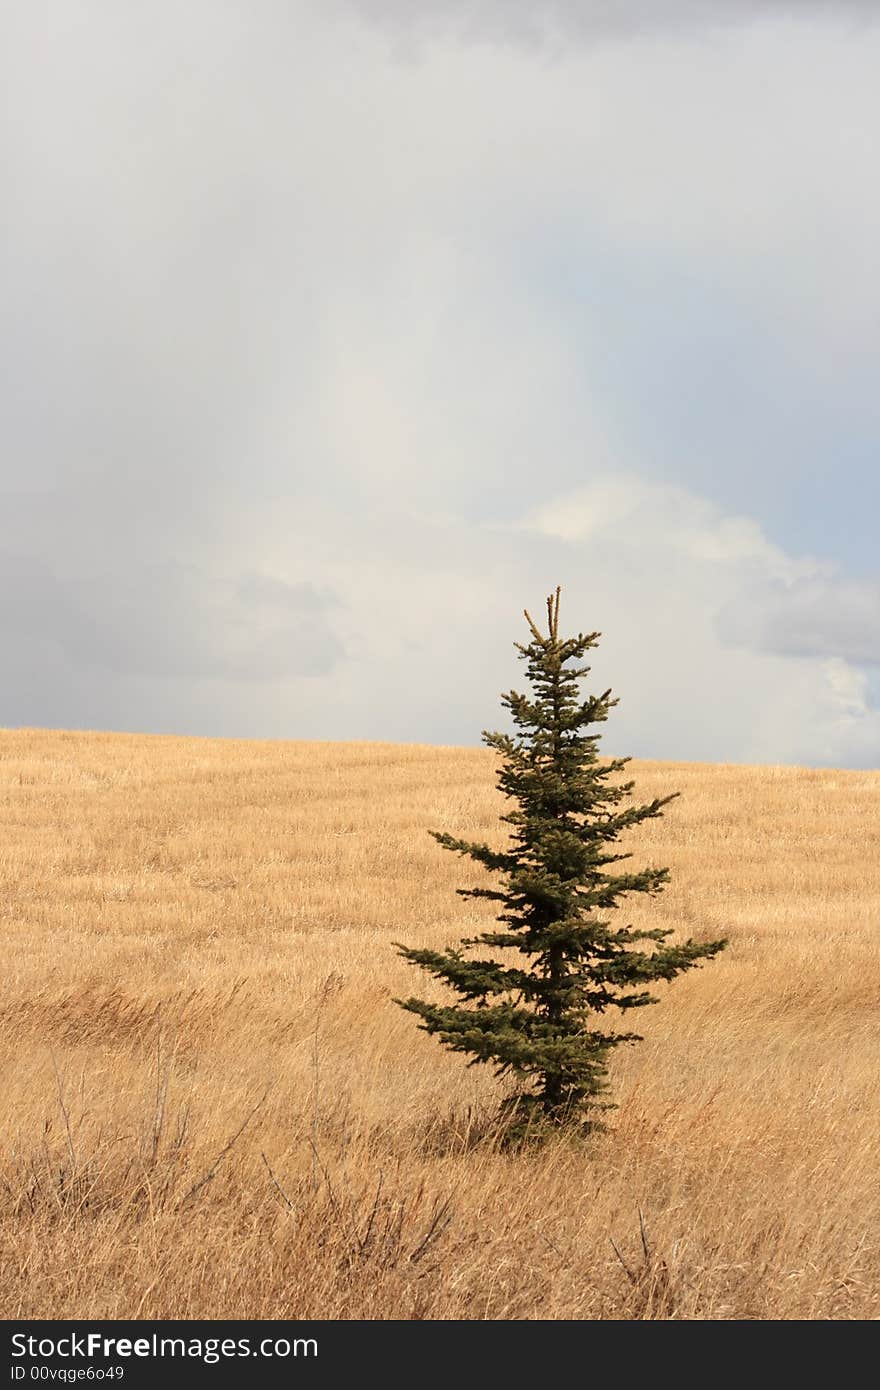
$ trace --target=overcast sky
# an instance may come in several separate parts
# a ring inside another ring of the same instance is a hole
[[[604,737],[609,751],[667,758],[871,767],[880,766],[880,393],[876,384],[880,339],[880,27],[875,0],[541,0],[221,0],[5,0],[0,6],[2,217],[0,221],[0,724],[289,738],[372,739],[468,744],[503,721],[498,693],[522,683],[513,643],[558,582],[565,630],[602,630],[593,676],[621,698]]]

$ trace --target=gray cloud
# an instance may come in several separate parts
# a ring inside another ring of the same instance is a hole
[[[380,738],[474,742],[517,672],[511,649],[520,609],[563,581],[572,621],[605,628],[600,670],[625,699],[613,732],[624,750],[664,756],[782,759],[876,759],[876,721],[830,686],[816,665],[723,646],[713,615],[758,575],[788,574],[798,536],[769,531],[786,553],[770,554],[762,483],[769,478],[787,518],[805,470],[839,506],[840,564],[851,551],[853,525],[874,545],[865,492],[875,485],[879,203],[873,178],[877,49],[823,23],[752,30],[695,53],[690,43],[581,45],[565,38],[700,21],[793,12],[778,4],[455,5],[362,6],[382,23],[338,22],[329,5],[159,0],[148,8],[100,0],[0,6],[0,68],[8,114],[0,124],[5,219],[0,269],[0,552],[0,722],[270,737]],[[571,520],[571,493],[602,469],[635,479],[653,469],[723,507],[651,500],[583,534],[504,531],[542,500]],[[433,34],[447,22],[490,40],[472,51],[425,42],[418,67],[394,61],[393,40],[415,11]],[[572,58],[551,68],[529,49],[530,15],[548,15]],[[824,400],[842,446],[814,467],[800,446]],[[803,0],[795,10],[816,19],[865,11]],[[777,397],[786,432],[767,430],[766,400]],[[773,348],[790,373],[782,397],[773,378]],[[678,436],[659,400],[698,430]],[[514,52],[495,41],[517,29],[527,37]],[[736,304],[743,330],[731,337],[725,317]],[[615,412],[606,362],[619,368]],[[745,478],[739,496],[723,495],[725,480]]]
[[[367,20],[391,30],[418,36],[442,34],[466,41],[498,41],[537,46],[569,41],[586,41],[608,37],[632,37],[644,32],[703,30],[761,20],[815,18],[854,22],[871,22],[877,18],[876,0],[541,0],[540,4],[532,0],[342,0],[343,4]]]
[[[723,607],[718,616],[716,629],[724,642],[762,652],[809,658],[838,658],[858,664],[880,665],[880,582],[823,578],[800,579],[790,584],[770,584],[748,591]]]
[[[325,676],[342,657],[342,646],[331,624],[334,596],[307,583],[290,584],[269,576],[248,573],[236,578],[208,574],[193,565],[171,563],[132,567],[124,572],[65,578],[33,556],[0,553],[0,634],[7,677],[37,651],[53,651],[69,668],[132,676],[243,681],[283,680],[292,676]]]

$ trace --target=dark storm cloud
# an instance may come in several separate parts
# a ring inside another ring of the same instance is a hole
[[[880,665],[880,582],[832,580],[817,578],[784,585],[766,586],[725,607],[719,615],[717,625],[719,635],[726,644],[747,647],[755,651],[807,658],[840,658],[857,664]]]
[[[51,653],[71,668],[150,677],[259,681],[328,674],[343,653],[328,617],[334,598],[306,583],[290,584],[271,577],[250,573],[234,578],[208,574],[193,565],[172,563],[133,567],[130,571],[65,578],[41,561],[26,555],[0,553],[0,632],[6,672],[32,664],[35,653]]]

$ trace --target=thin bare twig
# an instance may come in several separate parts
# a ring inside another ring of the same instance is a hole
[[[50,1055],[57,1083],[59,1104],[65,1125],[68,1146],[72,1168],[72,1173],[76,1173],[77,1165],[77,1159],[72,1137],[69,1114],[64,1100],[63,1085],[54,1052],[50,1047]]]
[[[335,1214],[341,1214],[341,1210],[334,1191],[332,1181],[326,1166],[321,1158],[318,1149],[310,1139],[310,1143],[315,1161],[319,1167],[325,1180],[332,1208]]]
[[[195,1184],[189,1190],[181,1200],[181,1207],[208,1183],[213,1179],[225,1158],[234,1147],[254,1116],[263,1106],[271,1088],[271,1082],[266,1088],[261,1098],[248,1113],[236,1132],[223,1148],[212,1166],[204,1176]]]
[[[379,1205],[384,1179],[384,1172],[380,1169],[376,1190],[363,1237],[357,1237],[359,1246],[361,1253],[365,1249],[369,1242]]]
[[[641,1207],[637,1207],[639,1219],[640,1232],[646,1267],[650,1265],[651,1261],[651,1253],[648,1242],[644,1218]]]
[[[324,979],[317,1000],[313,1033],[312,1062],[313,1083],[312,1088],[312,1131],[311,1140],[313,1155],[317,1155],[317,1148],[319,1125],[319,1099],[320,1065],[319,1039],[321,1015],[328,998],[337,984],[339,978],[332,972]],[[318,1185],[315,1164],[313,1157],[312,1170],[312,1190],[317,1190]]]
[[[616,1256],[628,1278],[630,1283],[634,1285],[638,1283],[638,1278],[630,1268],[624,1259],[613,1237],[609,1235],[610,1242]]]
[[[267,1157],[262,1150],[260,1156],[267,1169],[271,1180],[274,1186],[290,1210],[294,1210],[294,1205],[280,1184],[276,1177]]]
[[[416,1263],[423,1255],[435,1238],[439,1237],[452,1221],[451,1197],[447,1196],[442,1202],[437,1204],[433,1217],[428,1228],[419,1244],[409,1257],[411,1263]]]

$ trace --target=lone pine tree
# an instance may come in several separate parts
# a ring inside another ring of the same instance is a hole
[[[442,846],[478,862],[501,879],[498,887],[477,886],[456,890],[462,895],[501,903],[498,928],[438,951],[396,945],[401,955],[449,986],[461,998],[458,1004],[431,1003],[415,998],[395,1001],[421,1019],[420,1026],[449,1048],[515,1077],[519,1087],[503,1108],[518,1126],[533,1117],[563,1123],[589,1124],[607,1084],[607,1059],[613,1047],[641,1040],[637,1033],[599,1031],[601,1016],[610,1008],[628,1012],[657,1001],[647,987],[657,980],[669,980],[723,949],[725,940],[666,945],[670,930],[615,926],[607,915],[629,894],[658,894],[669,880],[665,867],[611,874],[609,866],[632,856],[613,848],[620,833],[658,815],[677,793],[640,805],[625,805],[635,784],[616,777],[630,759],[599,760],[597,727],[616,703],[609,691],[582,699],[579,683],[591,668],[577,665],[598,640],[599,633],[559,639],[559,589],[547,600],[548,632],[544,635],[525,611],[532,638],[528,645],[515,644],[526,665],[532,696],[511,692],[502,696],[517,733],[483,732],[483,741],[501,756],[497,785],[516,805],[502,820],[512,827],[507,849],[431,831]],[[467,953],[482,946],[516,964]]]

